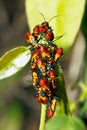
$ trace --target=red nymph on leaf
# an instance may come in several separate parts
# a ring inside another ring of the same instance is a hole
[[[60,58],[63,54],[63,49],[56,46],[54,42],[55,41],[54,36],[53,30],[52,29],[47,21],[44,21],[43,23],[36,25],[35,26],[33,29],[33,33],[26,33],[26,40],[28,43],[32,48],[31,66],[32,73],[33,85],[36,91],[36,101],[43,104],[47,104],[47,117],[50,118],[54,115],[56,104],[56,102],[58,98],[57,94],[58,88],[56,84],[56,77],[55,67],[57,64]]]

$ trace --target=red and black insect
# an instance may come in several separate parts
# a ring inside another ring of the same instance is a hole
[[[54,43],[54,34],[52,29],[49,25],[49,22],[46,21],[38,25],[36,25],[33,29],[33,33],[26,33],[26,39],[27,43],[32,46],[33,50],[32,48],[31,66],[33,82],[33,85],[36,91],[36,98],[37,102],[45,104],[47,104],[47,117],[50,118],[54,115],[56,104],[57,98],[57,90],[58,88],[56,82],[56,77],[55,66],[60,58],[63,54],[63,50],[62,48],[58,48]],[[43,41],[43,44],[40,44],[40,41]]]

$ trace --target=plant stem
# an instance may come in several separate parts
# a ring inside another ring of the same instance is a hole
[[[39,130],[44,130],[45,123],[46,113],[46,105],[43,105],[42,103],[41,108],[41,112],[40,123]]]

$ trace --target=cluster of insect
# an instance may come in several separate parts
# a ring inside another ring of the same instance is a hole
[[[56,104],[57,98],[58,98],[57,94],[57,90],[58,88],[56,84],[57,76],[56,77],[55,66],[57,65],[58,61],[63,54],[63,49],[56,46],[54,42],[55,41],[54,36],[53,30],[52,29],[50,25],[49,27],[49,22],[45,21],[44,22],[40,24],[35,26],[33,29],[33,33],[26,32],[26,40],[29,45],[31,45],[32,51],[31,63],[32,77],[33,81],[33,85],[36,91],[36,98],[37,102],[45,104],[47,104],[47,117],[50,118],[54,115]]]

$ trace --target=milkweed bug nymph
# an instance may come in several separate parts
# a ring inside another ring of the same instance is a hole
[[[53,117],[55,111],[56,103],[57,100],[54,98],[51,100],[50,106],[49,104],[47,111],[47,115],[49,118]]]
[[[56,76],[55,67],[57,64],[59,60],[63,54],[63,49],[56,46],[54,42],[55,41],[54,36],[53,30],[52,29],[50,25],[49,27],[49,22],[54,18],[58,16],[55,16],[53,17],[47,22],[43,14],[41,13],[39,13],[43,16],[44,20],[41,24],[35,25],[33,29],[33,33],[31,33],[27,32],[25,38],[26,36],[26,40],[29,45],[32,46],[31,66],[32,74],[33,83],[32,83],[36,92],[36,101],[43,104],[47,104],[47,117],[49,118],[53,117],[53,116],[55,112],[56,104],[58,96],[57,95],[58,85],[57,87],[56,78],[59,76]]]
[[[45,36],[45,39],[49,41],[53,40],[54,39],[54,35],[52,31],[48,31]]]

